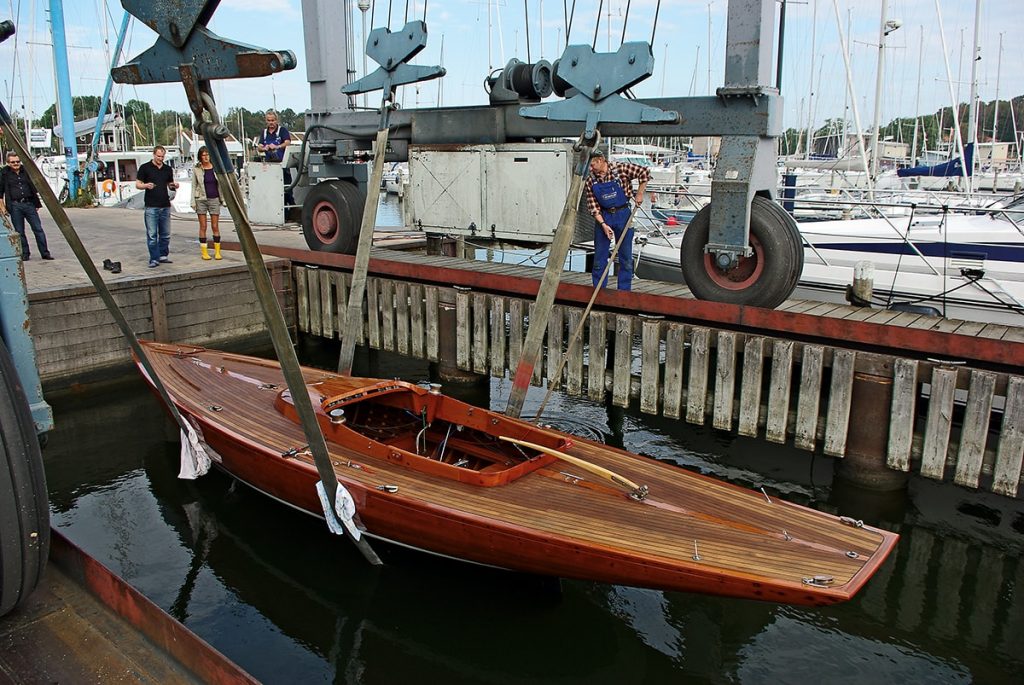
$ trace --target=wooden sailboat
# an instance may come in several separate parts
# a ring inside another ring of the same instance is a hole
[[[552,429],[544,428],[455,400],[432,389],[397,380],[355,378],[303,368],[304,379],[339,480],[352,494],[365,535],[444,556],[523,572],[669,590],[677,590],[821,606],[850,599],[879,567],[897,541],[898,535],[793,504]],[[320,517],[323,513],[315,486],[318,477],[277,362],[182,345],[144,343],[148,356],[178,409],[194,423],[226,472],[275,499]]]

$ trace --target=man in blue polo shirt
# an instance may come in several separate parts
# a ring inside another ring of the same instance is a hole
[[[284,127],[279,125],[279,118],[277,112],[272,109],[267,111],[265,117],[266,127],[258,138],[257,150],[263,154],[265,162],[278,163],[283,163],[286,149],[291,139],[290,132]],[[283,168],[283,177],[285,186],[290,185],[292,179],[289,168]],[[285,205],[295,205],[292,191],[285,189]]]

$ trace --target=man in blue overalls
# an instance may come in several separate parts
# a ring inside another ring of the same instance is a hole
[[[595,221],[595,250],[592,277],[596,288],[607,265],[612,245],[617,241],[625,229],[631,213],[629,203],[632,198],[637,206],[643,201],[644,190],[651,177],[649,169],[632,163],[608,162],[603,152],[597,150],[592,153],[590,164],[590,174],[587,179],[585,193],[588,208]],[[632,252],[633,232],[631,227],[617,254],[617,286],[619,290],[630,290],[633,273]],[[632,190],[632,180],[639,182],[635,197]],[[608,283],[602,282],[600,287],[605,287]]]

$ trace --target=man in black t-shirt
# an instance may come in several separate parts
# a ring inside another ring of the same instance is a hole
[[[159,145],[154,148],[152,161],[140,166],[136,181],[136,188],[144,190],[145,222],[150,268],[156,267],[161,263],[171,263],[169,256],[170,226],[170,201],[169,190],[176,190],[179,184],[174,181],[173,172],[170,166],[163,164],[167,149]]]
[[[5,214],[10,213],[11,223],[20,237],[22,258],[25,262],[30,259],[30,248],[25,232],[26,220],[34,234],[41,258],[45,260],[53,260],[49,251],[45,234],[42,228],[38,210],[42,205],[37,191],[27,173],[23,170],[19,154],[10,151],[7,155],[7,165],[0,173],[0,213]]]

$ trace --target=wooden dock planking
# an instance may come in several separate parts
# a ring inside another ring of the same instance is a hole
[[[717,337],[717,346],[715,384],[713,411],[713,427],[720,430],[731,430],[732,426],[735,385],[735,373],[737,349],[736,334],[729,331],[721,331]]]
[[[320,269],[318,275],[320,294],[322,335],[327,338],[334,339],[336,330],[334,314],[335,309],[331,275],[331,271]]]
[[[764,353],[764,338],[757,336],[752,336],[747,338],[744,348],[743,359],[743,374],[741,384],[738,431],[740,435],[757,438],[760,414],[763,379]]]
[[[491,313],[487,303],[488,295],[483,293],[473,293],[472,302],[473,318],[472,367],[474,372],[485,376],[489,370],[488,364],[489,322]]]
[[[439,289],[428,286],[425,290],[425,312],[424,316],[425,326],[426,357],[429,361],[436,362],[440,361],[439,346],[439,306]]]
[[[856,352],[850,350],[836,349],[833,356],[823,452],[827,455],[841,458],[845,456],[846,445],[853,391],[853,382]]]
[[[293,274],[295,286],[297,315],[298,317],[297,324],[300,330],[307,332],[311,331],[309,316],[310,312],[309,301],[308,281],[306,275],[311,270],[306,267],[297,265],[293,267]]]
[[[809,345],[804,347],[801,368],[801,378],[799,391],[795,430],[795,438],[794,445],[798,448],[810,451],[815,450],[815,444],[819,412],[823,365],[824,349],[818,345]]]
[[[645,319],[642,322],[641,385],[640,399],[641,411],[652,414],[657,414],[661,395],[660,377],[661,365],[661,331],[662,321]]]
[[[589,324],[588,374],[587,397],[594,402],[603,402],[606,395],[605,376],[607,345],[607,318],[605,313],[600,311],[592,311],[589,317]]]
[[[612,391],[612,404],[621,407],[627,407],[630,401],[633,333],[633,317],[625,315],[616,315],[615,320],[615,342]]]
[[[456,317],[456,364],[459,369],[466,370],[471,370],[471,330],[470,293],[462,289],[456,289],[455,301]]]
[[[380,349],[382,344],[380,320],[381,312],[379,297],[380,279],[369,278],[366,282],[364,289],[364,296],[366,305],[367,337],[367,343],[371,348]]]
[[[918,360],[898,359],[895,361],[892,403],[890,415],[889,438],[887,453],[887,463],[890,468],[906,472],[910,470],[910,463],[917,393]]]
[[[1024,377],[1010,377],[1002,423],[1002,430],[994,469],[993,492],[1012,497],[1017,495],[1022,473],[1022,460],[1024,460]]]
[[[926,429],[922,457],[921,474],[941,481],[945,476],[946,457],[950,435],[957,373],[957,369],[952,369],[936,367],[932,372],[931,395],[926,422]]]
[[[709,345],[710,333],[709,329],[702,327],[696,327],[691,330],[689,379],[686,396],[686,402],[687,406],[686,417],[687,422],[700,425],[704,423],[709,363]]]
[[[682,411],[682,400],[686,329],[683,324],[670,322],[666,324],[664,389],[663,404],[663,413],[666,417],[675,418],[680,418]]]
[[[490,299],[490,375],[496,377],[503,377],[507,368],[506,349],[505,343],[507,335],[506,317],[507,297],[492,295]]]
[[[378,295],[381,318],[380,322],[381,330],[381,349],[391,352],[396,351],[395,340],[395,289],[398,282],[392,281],[378,281]]]
[[[511,298],[509,306],[510,317],[509,326],[508,360],[510,369],[515,368],[518,364],[521,355],[524,338],[524,312],[525,302],[518,298]]]
[[[397,282],[395,288],[395,335],[396,351],[403,355],[410,356],[410,306],[409,295],[410,285],[405,282]]]
[[[792,375],[793,342],[786,340],[775,340],[773,347],[766,431],[766,437],[770,442],[785,443],[790,401],[790,390]]]
[[[424,298],[424,287],[420,284],[414,283],[409,285],[410,329],[410,354],[414,357],[421,359],[426,358]]]
[[[322,316],[323,311],[321,303],[321,290],[319,282],[319,278],[321,270],[315,267],[311,267],[306,270],[308,296],[309,300],[309,328],[312,333],[319,336],[323,335]]]
[[[959,448],[954,479],[956,483],[973,488],[978,486],[989,428],[995,382],[995,375],[979,370],[972,370],[966,410],[961,431]]]
[[[564,387],[564,369],[562,363],[564,352],[565,325],[564,308],[560,306],[554,306],[550,314],[547,329],[547,362],[546,375],[549,385],[553,383],[560,387]],[[556,374],[561,366],[562,370],[562,378],[556,378]]]
[[[584,330],[579,330],[586,324],[583,320],[583,309],[573,307],[567,309],[567,320],[570,339],[566,363],[566,392],[571,396],[582,397],[584,357],[583,353],[584,345]]]

